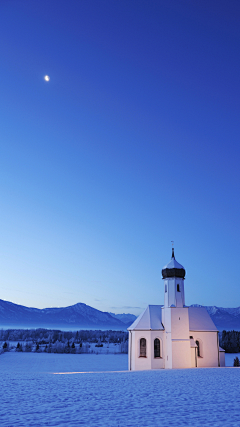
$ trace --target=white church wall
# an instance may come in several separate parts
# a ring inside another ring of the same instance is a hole
[[[171,332],[166,332],[165,335],[165,369],[172,369],[172,345]]]
[[[220,351],[219,354],[220,363],[220,367],[225,367],[225,351]]]
[[[162,310],[162,322],[166,332],[171,332],[171,308],[167,307],[163,307]]]
[[[165,316],[166,331],[171,332],[166,335],[166,351],[167,359],[165,365],[167,369],[176,368],[189,368],[192,366],[191,359],[191,352],[189,336],[189,323],[188,308],[178,307],[171,307],[169,308],[164,308]]]
[[[165,355],[165,368],[167,369],[171,369],[172,367],[172,348],[171,329],[171,308],[167,307],[163,307],[165,308],[162,308],[162,322],[165,329],[165,337],[164,341]]]
[[[191,368],[191,354],[190,341],[188,340],[182,340],[178,339],[180,340],[172,340],[172,368],[175,369],[180,369]]]
[[[171,327],[172,339],[176,339],[189,340],[189,323],[188,308],[177,308],[172,307],[171,309],[170,307],[171,313]],[[190,345],[189,343],[189,347],[190,349]]]
[[[164,345],[164,331],[132,331],[131,335],[131,339],[129,339],[129,369],[134,370],[164,369],[165,365],[164,356],[165,352]],[[160,358],[154,358],[154,341],[157,337],[160,341]],[[146,341],[146,357],[140,357],[140,339],[145,337]]]
[[[173,304],[174,305],[176,305],[175,288],[175,279],[169,279],[165,281],[168,282],[168,302],[167,306],[169,307]]]
[[[128,369],[131,370],[132,370],[132,355],[133,351],[132,340],[132,333],[130,330],[129,334],[128,345]]]
[[[194,342],[199,341],[200,345],[200,356],[201,357],[197,356],[197,367],[218,367],[218,333],[214,331],[215,332],[197,331],[190,331],[190,335],[193,336]]]
[[[132,352],[132,370],[147,370],[151,369],[151,353],[152,355],[151,346],[151,331],[133,331],[132,334],[132,349],[134,349],[134,352]],[[145,337],[146,341],[146,357],[140,357],[140,339]]]
[[[175,278],[176,294],[176,306],[179,307],[183,307],[184,303],[185,305],[184,294],[184,280],[182,279],[177,278],[176,280]],[[178,289],[178,284],[179,286],[179,292]]]
[[[182,307],[183,305],[181,292],[176,292],[176,307]]]
[[[165,364],[164,357],[165,357],[164,338],[165,332],[163,331],[151,331],[151,369],[163,369],[165,368]],[[160,341],[160,358],[155,358],[154,355],[154,341],[157,337]]]
[[[164,306],[167,307],[171,307],[171,305],[173,305],[177,307],[181,307],[185,304],[184,287],[184,280],[180,278],[172,278],[170,279],[164,280]],[[177,290],[179,287],[179,291]]]

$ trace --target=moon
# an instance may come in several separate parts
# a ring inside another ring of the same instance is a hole
[[[45,75],[44,78],[45,81],[48,82],[50,81],[50,77],[47,75]]]

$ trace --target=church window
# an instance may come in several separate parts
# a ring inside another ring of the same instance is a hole
[[[197,339],[196,341],[197,349],[197,356],[200,357],[201,357],[200,347],[200,343]]]
[[[160,341],[157,337],[154,341],[154,358],[160,358]]]
[[[165,294],[167,291],[167,285],[165,285]]]
[[[177,284],[177,292],[180,292],[180,286],[181,285]]]
[[[140,341],[140,357],[146,357],[146,340],[145,338],[141,338]]]

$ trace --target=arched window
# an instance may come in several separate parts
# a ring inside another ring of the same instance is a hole
[[[146,340],[145,338],[141,338],[140,341],[140,357],[146,357]]]
[[[177,292],[180,292],[180,286],[181,285],[177,284]]]
[[[154,358],[160,358],[160,341],[157,337],[154,341]]]
[[[200,357],[201,356],[200,351],[200,344],[198,340],[196,340],[197,350],[197,356]]]

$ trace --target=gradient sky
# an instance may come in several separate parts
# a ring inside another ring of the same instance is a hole
[[[37,307],[66,306],[82,302],[104,311],[139,313],[149,304],[163,304],[164,296],[161,269],[171,259],[171,240],[175,241],[175,256],[187,271],[185,285],[186,303],[232,307],[239,306],[240,178],[240,0],[223,1],[161,0],[100,0],[0,0],[0,298],[23,305]],[[50,82],[43,81],[46,74],[50,76]]]

